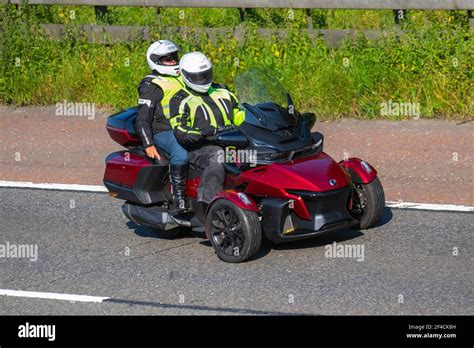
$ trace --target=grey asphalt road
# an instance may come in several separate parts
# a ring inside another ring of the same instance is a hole
[[[23,189],[0,189],[0,244],[38,244],[38,260],[0,257],[0,289],[4,289],[111,297],[111,302],[87,303],[0,296],[0,315],[78,314],[201,315],[280,314],[353,315],[394,315],[405,314],[474,315],[473,286],[473,246],[474,214],[387,209],[381,226],[367,231],[346,230],[308,240],[282,245],[265,244],[257,259],[243,264],[227,264],[218,259],[209,243],[197,235],[188,234],[176,239],[167,239],[152,231],[128,222],[121,212],[121,202],[105,194]],[[364,259],[327,257],[325,246],[334,242],[364,246]]]

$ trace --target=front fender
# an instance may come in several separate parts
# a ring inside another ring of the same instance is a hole
[[[218,200],[225,199],[230,201],[241,209],[259,212],[259,208],[258,207],[251,197],[244,193],[232,190],[227,190],[219,193],[215,195],[213,199],[207,208],[205,214],[206,217],[212,205]],[[206,236],[209,240],[212,237],[208,235],[208,231],[206,229]]]
[[[363,184],[367,184],[373,181],[377,176],[377,172],[374,167],[369,164],[369,163],[358,158],[350,158],[347,160],[343,160],[337,163],[345,170],[350,174],[353,183]]]
[[[259,212],[259,208],[258,207],[251,197],[244,193],[232,190],[225,190],[215,195],[213,199],[209,205],[206,211],[206,215],[212,205],[216,201],[220,199],[226,199],[230,201],[240,208],[245,210],[249,210]]]

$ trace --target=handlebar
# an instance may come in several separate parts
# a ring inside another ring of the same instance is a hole
[[[216,132],[216,134],[222,133],[228,131],[236,129],[237,127],[233,125],[228,125],[226,126],[218,126]]]

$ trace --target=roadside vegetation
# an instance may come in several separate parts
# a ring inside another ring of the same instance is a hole
[[[294,100],[301,110],[316,112],[321,119],[333,119],[341,117],[403,119],[414,116],[396,112],[381,112],[383,104],[418,104],[421,118],[472,119],[474,112],[474,40],[469,28],[466,11],[410,11],[400,26],[404,33],[400,36],[395,35],[392,11],[313,10],[311,14],[313,27],[328,29],[378,29],[388,31],[385,36],[377,40],[368,40],[361,34],[346,40],[337,47],[331,47],[320,37],[310,37],[302,30],[308,26],[307,12],[300,10],[248,10],[242,23],[238,9],[177,9],[163,8],[158,16],[155,8],[110,7],[106,17],[98,21],[118,25],[150,25],[151,39],[165,38],[175,40],[184,52],[202,50],[215,65],[215,80],[228,84],[232,89],[235,76],[252,67],[264,67],[271,70],[291,93]],[[92,44],[79,34],[78,25],[98,23],[92,6],[16,6],[3,3],[0,7],[0,44],[1,50],[0,103],[12,105],[46,105],[64,101],[93,102],[99,106],[117,109],[135,105],[137,100],[136,87],[141,78],[149,72],[144,55],[150,42],[137,40],[122,44]],[[213,39],[198,33],[183,36],[176,33],[166,35],[163,29],[170,26],[193,27],[240,27],[245,29],[245,40],[239,43],[230,33]],[[68,35],[61,40],[52,40],[46,36],[39,24],[60,23],[68,25]],[[257,28],[284,28],[289,31],[286,37],[262,37],[257,34]]]

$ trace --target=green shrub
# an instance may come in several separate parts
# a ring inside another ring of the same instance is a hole
[[[163,9],[160,17],[156,17],[156,10],[151,8],[116,7],[111,9],[108,20],[115,24],[146,24],[151,26],[152,39],[164,37],[175,40],[184,52],[202,50],[215,65],[215,80],[233,86],[234,77],[248,68],[262,66],[274,71],[274,76],[290,90],[295,102],[301,110],[314,111],[323,119],[343,117],[380,118],[381,103],[390,101],[420,103],[422,117],[469,119],[473,117],[474,45],[463,11],[413,11],[403,25],[405,33],[399,37],[392,33],[372,42],[360,35],[344,42],[338,48],[330,48],[321,37],[310,37],[300,29],[307,27],[307,19],[304,11],[294,11],[294,19],[288,20],[288,10],[253,11],[247,16],[245,40],[239,44],[231,34],[211,40],[205,35],[193,32],[185,37],[164,31],[167,25],[200,26],[238,25],[239,19],[238,9],[219,9],[209,10],[187,9],[180,25],[173,16],[179,16],[179,9]],[[1,81],[0,100],[3,104],[21,105],[52,104],[62,100],[89,102],[116,109],[136,104],[136,85],[149,72],[144,55],[150,42],[136,41],[125,44],[105,45],[88,43],[78,32],[78,23],[95,22],[94,8],[70,6],[15,6],[6,4],[0,6]],[[322,27],[355,21],[354,12],[335,11],[313,11],[313,25]],[[70,35],[58,41],[48,39],[39,25],[48,21],[68,24]],[[374,27],[388,27],[391,11],[373,11],[364,17],[364,24],[372,23]],[[285,27],[288,31],[287,38],[261,38],[256,31],[261,26]],[[389,119],[400,119],[406,116],[388,115]],[[73,9],[76,20],[67,17]]]

